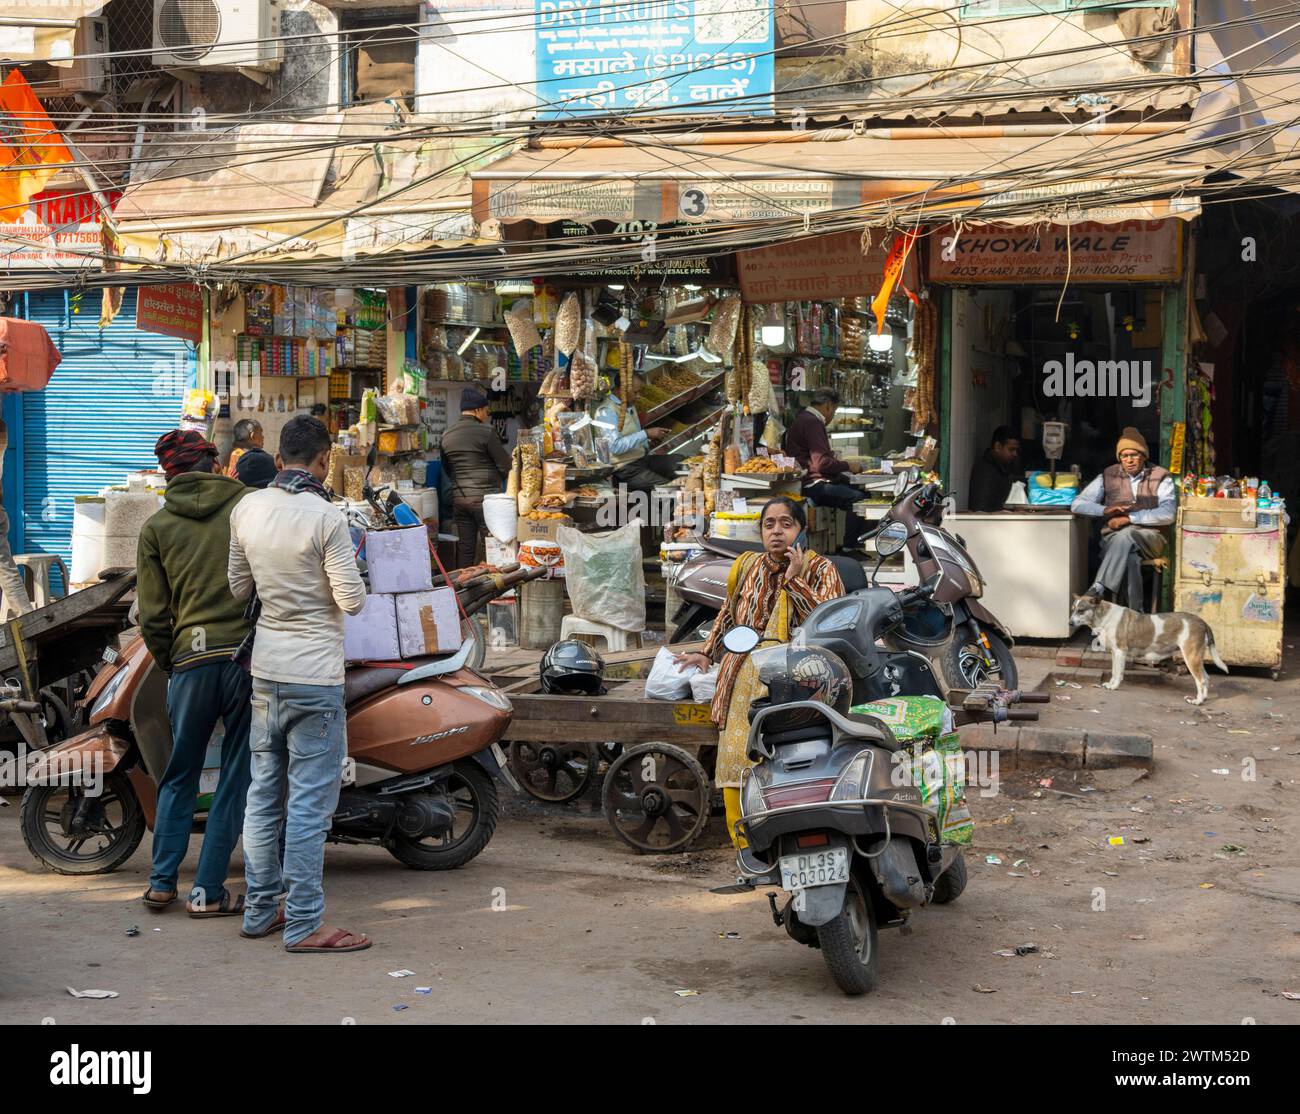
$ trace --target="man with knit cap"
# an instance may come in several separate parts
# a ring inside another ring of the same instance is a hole
[[[1129,607],[1144,611],[1141,578],[1141,561],[1163,555],[1167,541],[1159,528],[1172,524],[1176,516],[1176,489],[1174,479],[1165,469],[1150,463],[1147,442],[1135,427],[1126,427],[1116,446],[1117,463],[1106,468],[1083,489],[1072,503],[1072,512],[1104,519],[1101,538],[1102,558],[1096,577],[1087,594],[1101,596],[1108,590],[1117,601],[1123,587]]]
[[[231,853],[241,833],[250,774],[250,678],[232,657],[247,633],[243,604],[235,601],[227,579],[231,511],[251,489],[219,472],[217,447],[195,430],[174,430],[160,437],[154,449],[168,479],[163,508],[146,521],[137,544],[137,596],[141,634],[157,666],[168,676],[167,703],[173,738],[171,756],[159,779],[150,882],[143,901],[158,910],[176,900],[178,871],[187,851],[206,751],[218,719],[224,724],[220,776],[208,811],[202,847],[188,904],[192,917],[242,914],[244,898],[232,896],[225,886]]]

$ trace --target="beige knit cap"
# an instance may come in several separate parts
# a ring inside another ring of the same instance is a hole
[[[1116,450],[1117,460],[1121,453],[1127,450],[1135,450],[1141,453],[1144,458],[1149,459],[1150,455],[1147,443],[1141,433],[1134,427],[1126,427],[1117,443]]]

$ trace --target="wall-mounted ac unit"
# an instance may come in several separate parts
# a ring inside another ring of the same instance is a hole
[[[70,65],[61,67],[44,62],[22,67],[25,73],[40,97],[66,97],[81,93],[99,95],[105,93],[109,85],[108,22],[105,17],[85,17],[78,20],[73,45],[74,59]]]
[[[153,0],[153,63],[158,66],[193,70],[217,68],[268,72],[278,68],[283,58],[283,44],[280,38],[280,0]]]

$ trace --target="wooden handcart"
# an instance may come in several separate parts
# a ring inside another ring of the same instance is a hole
[[[707,704],[645,699],[643,671],[648,671],[653,650],[607,656],[606,694],[592,697],[543,694],[536,664],[493,675],[493,680],[511,700],[515,713],[507,733],[511,769],[525,790],[537,799],[555,804],[574,799],[586,792],[603,763],[608,765],[601,788],[602,809],[614,834],[640,853],[684,852],[698,838],[719,801],[712,781],[719,737]]]

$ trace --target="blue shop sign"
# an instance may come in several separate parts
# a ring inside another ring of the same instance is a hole
[[[772,5],[736,4],[734,0],[535,0],[538,118],[556,119],[613,114],[699,113],[768,114],[773,110],[774,70],[774,22]]]

